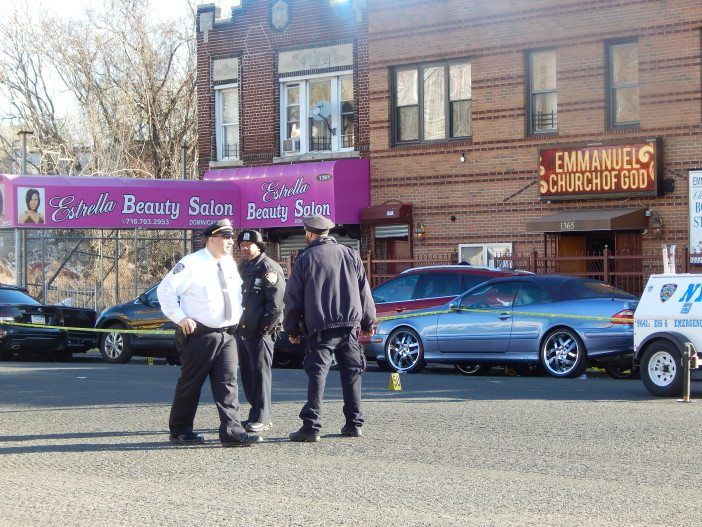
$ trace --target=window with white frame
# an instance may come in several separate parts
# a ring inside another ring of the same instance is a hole
[[[281,155],[301,154],[323,151],[335,151],[352,150],[354,146],[354,131],[355,103],[353,74],[345,72],[334,76],[321,75],[302,78],[288,79],[281,83]]]
[[[471,62],[457,62],[455,63],[437,63],[398,67],[393,70],[394,140],[395,144],[414,142],[423,142],[442,141],[458,138],[467,138],[472,135],[471,114],[472,101]]]
[[[491,243],[479,244],[459,244],[458,249],[458,261],[467,263],[474,266],[501,267],[509,267],[511,266],[501,264],[496,258],[508,256],[512,256],[512,243]]]
[[[239,159],[240,149],[239,145],[240,139],[239,96],[239,90],[238,85],[234,84],[215,87],[215,113],[217,160]]]

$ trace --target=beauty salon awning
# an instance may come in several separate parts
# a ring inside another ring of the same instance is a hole
[[[368,159],[344,159],[332,161],[271,165],[266,166],[208,170],[203,179],[208,182],[225,181],[239,189],[240,194],[238,227],[249,228],[297,226],[302,225],[302,217],[312,214],[320,214],[328,217],[337,224],[360,224],[360,210],[368,207],[370,200],[370,165]]]
[[[0,175],[0,227],[81,229],[104,228],[131,229],[135,228],[158,229],[200,229],[223,217],[229,218],[234,222],[239,216],[239,190],[231,183],[194,181],[88,177]],[[32,211],[31,215],[27,213],[31,205]]]
[[[649,219],[646,215],[647,208],[615,208],[609,209],[574,210],[560,212],[527,222],[526,227],[526,232],[553,232],[631,230],[641,230],[649,227]]]

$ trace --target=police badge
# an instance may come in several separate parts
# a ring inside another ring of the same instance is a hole
[[[265,276],[266,280],[272,285],[274,285],[277,283],[278,277],[277,273],[273,272],[267,272]]]
[[[677,288],[677,284],[666,284],[662,286],[660,293],[660,298],[662,302],[666,302],[673,295]]]
[[[177,263],[175,267],[173,269],[173,274],[177,274],[182,271],[185,267],[182,263]]]

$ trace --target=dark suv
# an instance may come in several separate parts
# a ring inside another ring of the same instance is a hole
[[[373,298],[376,306],[377,317],[386,317],[417,309],[423,309],[440,306],[473,287],[493,278],[527,274],[532,274],[526,271],[506,270],[488,267],[481,267],[462,264],[458,265],[430,266],[413,268],[402,272],[395,277],[375,287],[372,291]],[[369,339],[360,338],[362,344],[367,344]]]

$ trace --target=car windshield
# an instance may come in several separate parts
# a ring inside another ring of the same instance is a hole
[[[567,299],[605,298],[619,298],[636,300],[637,297],[614,287],[609,284],[595,280],[588,280],[578,281],[575,280],[565,283],[561,290],[564,292],[562,298]]]
[[[0,289],[0,304],[19,304],[40,305],[40,303],[35,300],[25,293],[21,291],[13,289]]]

